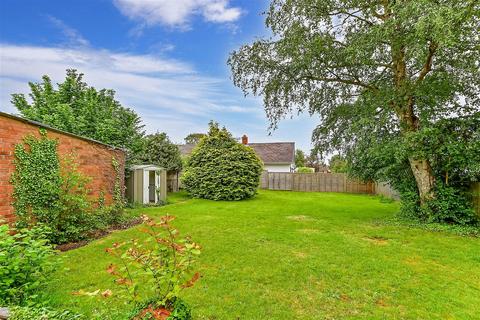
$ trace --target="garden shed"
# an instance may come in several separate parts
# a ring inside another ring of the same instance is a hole
[[[130,168],[130,173],[126,182],[126,195],[128,200],[133,203],[150,204],[154,204],[166,201],[167,189],[167,173],[165,169],[151,164],[146,164],[144,165],[135,165]]]

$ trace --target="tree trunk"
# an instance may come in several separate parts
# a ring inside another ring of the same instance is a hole
[[[419,192],[420,200],[421,205],[424,205],[429,200],[433,199],[435,195],[434,194],[433,190],[435,179],[433,175],[431,167],[429,161],[425,159],[417,159],[409,158],[409,163],[416,181],[417,187]]]

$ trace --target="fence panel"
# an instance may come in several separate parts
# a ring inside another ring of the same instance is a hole
[[[338,192],[361,193],[374,193],[375,191],[372,183],[365,183],[353,180],[347,178],[345,174],[315,173],[290,173],[268,172],[262,172],[260,188],[272,190],[287,190],[313,192]]]

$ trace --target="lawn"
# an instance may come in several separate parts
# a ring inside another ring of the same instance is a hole
[[[203,276],[196,286],[183,292],[183,298],[193,307],[195,319],[478,319],[480,302],[480,239],[381,223],[398,211],[398,203],[382,203],[377,196],[325,193],[307,193],[262,191],[255,199],[238,202],[221,202],[187,199],[180,194],[173,195],[166,207],[142,209],[149,216],[159,216],[168,213],[178,218],[174,223],[183,233],[189,234],[204,247],[197,267]],[[107,289],[118,290],[105,270],[111,259],[103,250],[112,243],[142,236],[137,227],[129,230],[115,232],[84,247],[62,254],[63,266],[47,289],[54,305],[85,313],[91,318],[120,319],[130,308],[124,301],[114,296],[106,299],[74,296],[70,293],[82,289],[86,290]]]

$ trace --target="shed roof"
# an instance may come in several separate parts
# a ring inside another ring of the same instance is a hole
[[[272,143],[249,143],[248,146],[252,147],[257,154],[260,158],[265,164],[289,164],[294,163],[295,153],[295,142],[274,142]]]
[[[145,170],[145,169],[149,171],[156,170],[163,170],[164,168],[151,164],[145,164],[143,165],[134,165],[130,167],[130,170],[137,170],[141,169]]]

